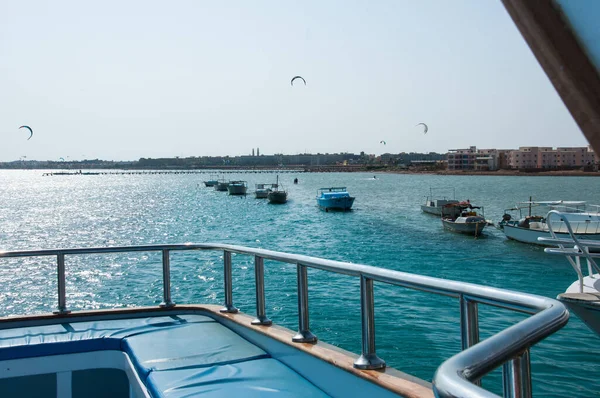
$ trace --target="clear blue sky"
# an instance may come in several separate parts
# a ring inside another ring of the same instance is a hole
[[[586,146],[586,141],[499,1],[485,0],[295,1],[98,1],[23,1],[0,2],[0,161],[16,160],[21,156],[42,160],[96,158],[120,160],[154,157],[248,154],[258,146],[262,153],[357,152],[445,151],[469,146],[507,148],[530,145],[549,146]],[[302,75],[309,84],[291,87],[289,81],[294,75]],[[19,125],[30,125],[36,133],[30,141]],[[421,121],[430,125],[426,136],[415,125]]]

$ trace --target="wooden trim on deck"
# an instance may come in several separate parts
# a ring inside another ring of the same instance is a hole
[[[81,311],[65,314],[47,314],[0,318],[0,328],[7,328],[9,323],[22,322],[36,324],[56,323],[57,320],[74,321],[82,318],[112,316],[119,315],[120,318],[130,315],[152,314],[156,316],[165,315],[171,313],[194,312],[202,311],[208,312],[215,317],[228,319],[233,322],[318,358],[346,371],[380,386],[404,397],[411,398],[433,398],[434,394],[428,383],[392,368],[386,368],[382,370],[358,370],[353,367],[354,360],[359,356],[329,344],[319,341],[315,344],[303,343],[293,343],[292,338],[296,333],[278,325],[268,326],[252,325],[251,322],[254,318],[244,313],[230,314],[220,312],[221,306],[213,305],[178,305],[170,308],[148,307],[103,310]]]

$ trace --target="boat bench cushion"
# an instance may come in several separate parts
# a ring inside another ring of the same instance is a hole
[[[292,370],[275,359],[267,358],[204,368],[157,371],[151,372],[146,383],[147,387],[154,397],[180,397],[201,396],[210,398],[217,397],[240,397],[249,398],[270,396],[285,397],[328,397],[325,393]]]
[[[260,358],[265,358],[269,356],[266,352],[246,340],[226,327],[217,322],[208,322],[204,323],[193,323],[176,328],[162,329],[139,334],[123,339],[122,344],[122,350],[128,353],[143,381],[151,371],[188,368],[194,368],[228,364]]]
[[[213,319],[200,315],[179,315],[175,316],[166,316],[79,322],[66,322],[61,324],[5,329],[0,329],[0,360],[14,359],[48,355],[53,355],[102,350],[121,350],[121,339],[128,337],[158,330],[173,329],[187,325],[199,323],[216,323]]]

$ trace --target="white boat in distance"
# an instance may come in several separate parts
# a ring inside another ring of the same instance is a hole
[[[600,240],[600,206],[588,204],[584,201],[528,201],[518,203],[515,208],[506,209],[502,219],[498,224],[498,228],[502,230],[509,239],[525,243],[548,246],[548,240],[537,240],[541,238],[551,238],[549,227],[545,216],[551,209],[560,212],[569,222],[574,234],[580,239],[591,240]],[[557,237],[568,238],[569,232],[565,222],[556,218],[552,225],[552,229]],[[514,218],[508,212],[518,212],[518,218]]]
[[[576,235],[568,218],[569,213],[562,213],[554,210],[549,212],[546,218],[550,227],[550,238],[540,238],[540,243],[548,245],[558,245],[558,248],[544,248],[545,253],[565,255],[570,264],[578,275],[578,279],[569,286],[564,293],[558,295],[557,299],[562,302],[572,311],[583,320],[586,325],[600,336],[600,268],[594,259],[600,257],[600,242],[592,240],[579,239]],[[568,232],[568,238],[560,237],[553,231],[554,219],[562,221]],[[585,267],[582,263],[582,257],[585,261]],[[587,276],[583,275],[587,272]]]
[[[455,187],[443,187],[441,188],[430,188],[430,194],[426,198],[425,204],[421,206],[421,210],[426,213],[438,216],[442,216],[442,208],[450,204],[456,204],[460,202],[455,199]],[[444,195],[440,195],[442,199],[434,199],[434,191],[446,191],[448,194],[451,189],[452,191],[452,199]],[[452,208],[446,208],[445,213],[447,215],[452,215],[457,217],[460,213],[460,209]],[[455,213],[448,213],[453,211]]]

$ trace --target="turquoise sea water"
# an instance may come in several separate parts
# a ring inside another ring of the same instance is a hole
[[[252,197],[233,197],[200,184],[208,175],[88,176],[42,177],[42,171],[0,171],[0,249],[5,250],[198,242],[221,242],[302,254],[505,288],[553,297],[565,290],[577,277],[564,258],[545,254],[541,248],[508,241],[501,232],[489,226],[484,237],[475,239],[443,230],[439,219],[419,211],[431,186],[455,186],[458,197],[484,206],[486,218],[499,221],[504,209],[531,196],[539,200],[586,200],[600,205],[600,179],[587,177],[519,177],[396,175],[353,173],[282,174],[280,178],[289,190],[289,204],[277,206]],[[430,381],[438,365],[460,349],[459,309],[457,300],[375,284],[377,352],[391,366]],[[161,263],[159,254],[133,253],[120,255],[67,257],[67,301],[72,310],[159,304],[162,300]],[[566,327],[532,349],[533,395],[540,397],[596,397],[600,390],[598,337],[573,315]],[[320,339],[357,353],[360,349],[359,279],[309,270],[311,329]],[[0,315],[48,312],[56,306],[55,259],[0,259]],[[217,252],[173,253],[171,264],[174,302],[222,304],[222,254]],[[297,329],[296,273],[295,266],[265,261],[267,314],[273,321],[291,329]],[[253,258],[233,255],[234,304],[250,315],[255,312]],[[345,186],[357,198],[352,213],[326,213],[316,208],[316,189],[328,186]],[[480,322],[482,339],[520,319],[524,316],[480,305]],[[275,174],[230,174],[227,178],[248,180],[251,192],[256,182],[274,183]],[[498,392],[501,383],[498,370],[484,380],[484,386]],[[299,177],[300,184],[292,185],[293,177]]]

